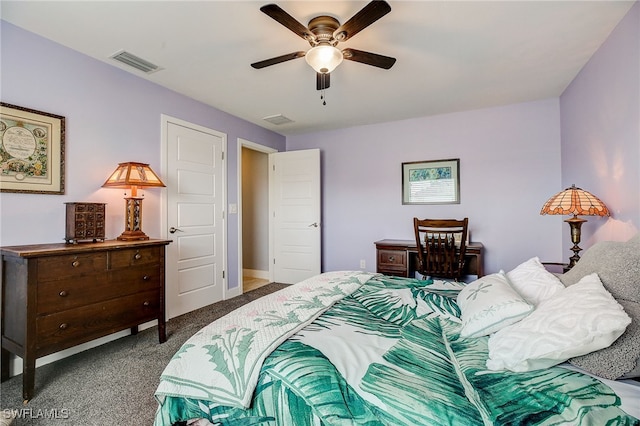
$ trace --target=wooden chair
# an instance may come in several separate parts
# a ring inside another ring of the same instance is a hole
[[[414,218],[414,226],[416,243],[418,251],[418,260],[417,271],[426,278],[433,277],[453,279],[457,281],[461,278],[464,266],[468,225],[468,217],[462,220],[450,219],[422,219]]]

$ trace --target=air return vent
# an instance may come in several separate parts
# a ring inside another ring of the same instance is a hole
[[[127,51],[121,50],[110,57],[113,59],[136,69],[145,73],[150,74],[161,69],[160,67],[133,54]]]
[[[277,114],[277,115],[268,116],[263,118],[263,120],[264,120],[271,123],[275,125],[280,125],[284,124],[291,123],[294,121],[286,117],[281,114]]]

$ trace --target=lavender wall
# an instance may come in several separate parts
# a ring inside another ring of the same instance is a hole
[[[567,187],[574,183],[601,198],[610,209],[613,216],[609,220],[585,217],[590,221],[583,225],[583,235],[581,247],[585,248],[600,240],[625,240],[637,233],[640,223],[640,3],[636,3],[604,43],[561,96],[562,178],[563,187]],[[563,240],[564,252],[568,251],[571,244],[568,237]]]
[[[637,3],[560,99],[555,99],[290,137],[286,141],[286,149],[321,148],[323,166],[323,269],[357,269],[364,258],[369,271],[375,268],[374,240],[385,238],[412,238],[411,219],[415,217],[470,217],[471,239],[485,243],[487,272],[508,269],[531,255],[554,261],[568,258],[568,230],[560,217],[539,216],[539,209],[548,197],[574,182],[601,197],[613,211],[614,221],[591,219],[584,225],[583,249],[598,239],[623,238],[636,232],[640,222],[639,73],[640,64],[639,33],[640,7]],[[4,245],[61,241],[64,225],[62,204],[66,201],[101,201],[109,203],[108,236],[113,238],[122,230],[121,193],[99,187],[118,161],[130,160],[144,161],[159,169],[160,155],[160,114],[165,114],[224,132],[228,134],[228,203],[237,203],[237,137],[282,150],[285,144],[283,137],[24,31],[3,21],[1,26],[2,44],[2,101],[62,115],[67,117],[67,190],[65,196],[12,194],[1,194],[0,243]],[[449,158],[461,158],[461,204],[440,206],[405,206],[401,204],[401,162]],[[230,215],[227,222],[229,287],[237,287],[237,215]],[[144,230],[151,235],[160,235],[159,190],[149,190],[146,197]]]
[[[94,201],[107,203],[107,238],[114,238],[124,229],[124,204],[121,191],[100,188],[102,184],[118,163],[124,161],[148,162],[156,171],[160,171],[161,113],[223,132],[227,134],[227,199],[229,203],[237,203],[237,139],[241,138],[280,150],[286,148],[284,137],[137,77],[2,21],[0,28],[2,57],[1,80],[3,102],[66,116],[66,192],[63,196],[1,193],[0,244],[7,245],[52,242],[61,242],[64,237],[64,201]],[[229,215],[227,223],[228,288],[238,286],[238,215]],[[160,189],[147,190],[144,205],[144,232],[153,237],[160,237]]]
[[[558,98],[521,104],[296,136],[287,138],[287,150],[321,148],[323,204],[323,270],[359,269],[360,259],[365,259],[367,270],[375,270],[376,263],[374,241],[381,239],[413,239],[412,217],[469,218],[472,241],[484,242],[486,250],[485,267],[488,273],[510,268],[536,254],[543,260],[558,261],[561,257],[561,221],[538,215],[543,203],[558,190],[561,177],[559,103]],[[460,158],[461,182],[461,203],[457,205],[402,205],[401,200],[401,162]]]

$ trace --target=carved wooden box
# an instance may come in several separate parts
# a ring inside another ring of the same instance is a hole
[[[77,243],[83,241],[92,241],[90,242],[104,241],[105,237],[105,203],[84,203],[70,202],[66,203],[66,228],[65,241],[68,243]]]

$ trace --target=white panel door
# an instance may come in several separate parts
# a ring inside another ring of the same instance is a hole
[[[269,155],[272,177],[270,186],[273,236],[273,253],[274,281],[292,284],[321,273],[321,254],[320,153],[318,149],[306,150],[275,153]]]
[[[226,134],[196,127],[192,128],[184,123],[179,124],[169,121],[166,125],[167,145],[167,224],[169,228],[169,237],[174,242],[167,247],[166,275],[167,307],[168,318],[172,318],[224,299],[224,208],[226,201],[224,195],[224,149],[226,145]]]

